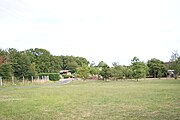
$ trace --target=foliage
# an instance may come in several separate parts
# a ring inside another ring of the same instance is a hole
[[[37,76],[38,72],[37,74],[36,65],[35,63],[31,63],[30,66],[30,75],[33,76]]]
[[[66,56],[54,56],[48,51],[44,49],[38,48],[32,49],[28,49],[24,51],[19,51],[13,48],[10,48],[5,50],[1,49],[0,50],[0,64],[6,63],[11,65],[13,73],[11,74],[13,75],[17,78],[23,78],[21,77],[31,78],[31,76],[35,76],[39,73],[59,73],[59,71],[60,69],[65,70],[67,69],[72,71],[72,73],[75,73],[77,68],[80,67],[82,67],[83,64],[88,65],[89,63],[86,59],[82,57]]]
[[[0,65],[4,63],[5,61],[6,51],[2,49],[0,49]]]
[[[126,79],[132,79],[133,77],[133,73],[132,66],[124,66],[124,74]]]
[[[72,76],[71,75],[63,74],[62,77],[66,79],[67,78],[71,78]]]
[[[9,64],[3,63],[5,64],[0,65],[0,76],[3,78],[1,79],[10,80],[13,74],[13,70],[11,65]]]
[[[162,77],[166,75],[166,70],[167,72],[165,64],[161,61],[158,59],[154,58],[150,60],[148,60],[147,65],[149,68],[149,74],[155,78],[157,78],[158,76],[158,78]]]
[[[180,73],[180,57],[177,51],[173,52],[175,53],[172,53],[171,59],[170,63],[171,61],[170,68],[171,69],[176,70],[174,71],[175,75],[175,79],[177,79],[177,78]]]
[[[176,80],[177,78],[180,73],[180,57],[177,57],[179,58],[175,61],[175,65],[174,68],[176,76],[175,75]]]
[[[59,72],[61,62],[60,64],[60,61],[59,56],[52,56],[49,51],[48,51],[44,49],[34,48],[36,49],[30,49],[25,51],[28,55],[31,62],[31,63],[35,63],[36,70],[38,73],[55,72]]]
[[[60,66],[62,70],[69,70],[73,73],[75,73],[78,67],[82,67],[82,65],[85,65],[83,64],[88,65],[89,62],[84,58],[80,57],[68,56],[60,56],[61,65]]]
[[[111,78],[112,76],[115,80],[119,79],[121,79],[125,78],[125,72],[124,74],[125,68],[117,63],[113,63],[113,67],[111,69],[110,67],[111,74]]]
[[[100,74],[103,78],[103,80],[105,80],[109,78],[110,78],[111,74],[110,68],[107,64],[102,61],[97,65],[101,68]]]
[[[80,57],[75,57],[75,61],[77,62],[78,66],[82,66],[81,67],[84,65],[88,65],[89,63],[89,62],[86,58]]]
[[[84,64],[83,63],[82,67],[78,67],[77,69],[77,73],[78,77],[85,79],[89,78],[90,74],[90,71],[88,66]]]
[[[32,74],[31,73],[30,69],[31,61],[29,59],[28,55],[26,53],[15,50],[17,49],[10,48],[7,50],[8,54],[6,56],[6,63],[11,64],[12,66],[13,71],[13,75],[17,78],[22,78],[23,76],[25,77],[29,77],[27,78],[31,77]]]
[[[100,72],[99,67],[95,67],[91,66],[90,69],[90,74],[93,75],[99,75]]]
[[[107,67],[108,66],[104,61],[100,61],[98,65],[98,67],[102,68],[103,67]]]
[[[136,57],[134,57],[132,61],[132,65],[131,65],[133,73],[132,76],[133,74],[133,78],[137,79],[138,82],[138,79],[145,77],[146,77],[146,75],[148,72],[148,67],[146,66],[144,62],[138,61],[140,60]]]
[[[120,65],[117,63],[113,63],[113,67],[109,67],[106,63],[102,61],[96,66],[94,61],[89,66],[89,61],[85,58],[81,57],[69,56],[55,56],[53,55],[48,51],[44,49],[38,48],[32,49],[28,49],[24,51],[19,51],[13,48],[9,48],[4,50],[0,48],[0,65],[5,64],[11,65],[12,71],[12,75],[13,75],[17,78],[23,78],[21,77],[31,78],[31,76],[37,76],[38,73],[59,73],[60,70],[69,70],[74,74],[79,73],[77,74],[81,77],[88,78],[89,74],[93,75],[100,76],[104,79],[112,78],[116,79],[120,79],[124,78],[129,79],[134,78],[138,79],[146,76],[147,72],[154,77],[163,77],[167,74],[166,72],[166,68],[163,62],[159,60],[154,58],[150,60],[149,59],[147,65],[143,62],[139,61],[139,58],[135,57],[133,58],[132,63],[130,66],[124,66]],[[175,73],[177,77],[180,72],[180,59],[178,55],[178,53],[173,53],[171,61],[172,65],[168,68],[172,68],[175,72]],[[149,66],[149,71],[148,69]]]

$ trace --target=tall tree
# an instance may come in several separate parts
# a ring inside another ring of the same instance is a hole
[[[132,66],[124,66],[124,74],[126,79],[132,79],[133,77],[133,73]]]
[[[100,61],[98,65],[98,67],[102,68],[103,67],[108,66],[104,61]]]
[[[172,53],[170,61],[170,65],[169,68],[174,70],[175,76],[174,76],[176,80],[177,78],[180,73],[180,57],[177,51],[176,51]]]
[[[1,49],[0,50],[0,65],[4,63],[5,61],[5,60],[7,53],[5,50]]]
[[[36,69],[38,73],[45,73],[50,72],[49,68],[51,67],[51,56],[52,56],[49,51],[45,50],[46,49],[34,48],[36,49],[32,49],[26,50],[26,52],[28,55],[30,59],[31,63],[33,63],[33,61],[36,65]]]
[[[23,76],[27,78],[28,78],[32,77],[30,76],[34,74],[31,73],[31,63],[29,58],[26,53],[22,52],[20,52],[16,54],[16,58],[15,62],[13,62],[12,66],[13,64],[14,76],[17,77],[22,78]]]
[[[91,65],[90,70],[91,75],[99,75],[100,71],[98,67],[92,67]]]
[[[11,64],[3,63],[5,64],[1,64],[0,67],[0,75],[3,79],[8,80],[10,80],[13,74],[13,70]]]
[[[155,78],[159,77],[157,78],[159,78],[163,76],[165,76],[166,72],[166,67],[164,63],[158,59],[154,58],[150,59],[152,60],[148,60],[147,65],[149,68],[149,74]]]
[[[61,60],[62,65],[61,63],[61,69],[66,70],[66,69],[71,70],[72,73],[75,73],[78,67],[82,67],[80,66],[84,65],[84,63],[80,61],[79,60],[79,56],[78,58],[73,56],[60,56]],[[86,63],[85,65],[87,65]]]
[[[124,71],[124,67],[115,62],[113,63],[113,67],[111,67],[111,75],[115,80],[119,79],[123,79],[125,76]]]
[[[83,64],[82,66],[77,68],[77,73],[78,77],[85,79],[84,80],[88,78],[89,78],[90,72],[89,67],[87,65]]]
[[[111,75],[110,67],[104,62],[102,60],[100,63],[99,61],[98,67],[100,67],[100,74],[103,78],[103,80],[104,80],[108,79]]]
[[[50,64],[49,71],[52,73],[59,73],[61,67],[61,63],[62,64],[59,56],[51,56],[50,59]]]
[[[147,71],[148,73],[148,68],[144,62],[138,61],[140,60],[136,57],[135,56],[132,60],[132,65],[131,65],[133,73],[133,78],[135,78],[138,82],[138,79],[145,77],[146,77]]]
[[[87,65],[89,64],[89,62],[86,58],[80,57],[75,57],[75,60],[78,64],[78,66],[83,66],[84,64]]]

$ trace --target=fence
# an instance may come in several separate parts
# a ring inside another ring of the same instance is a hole
[[[41,79],[38,75],[37,77],[31,76],[31,79],[27,79],[24,77],[21,79],[17,79],[16,77],[12,76],[11,80],[3,80],[3,79],[0,75],[0,86],[13,85],[22,84],[26,85],[24,84],[33,84],[34,83],[35,84],[48,82],[49,80],[49,76],[42,76]]]
[[[0,77],[0,86],[4,85],[3,84],[2,81],[2,77]]]

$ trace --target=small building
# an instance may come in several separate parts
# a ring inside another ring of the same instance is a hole
[[[70,70],[60,70],[60,77],[63,78],[72,78],[73,77]]]
[[[60,70],[60,75],[71,75],[71,71],[69,70]]]
[[[167,70],[168,74],[168,76],[169,78],[174,77],[175,77],[174,70]]]

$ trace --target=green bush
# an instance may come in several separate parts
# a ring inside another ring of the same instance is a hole
[[[45,76],[49,76],[49,80],[53,81],[57,81],[61,78],[60,77],[59,73],[40,73],[39,75],[40,77]]]
[[[71,75],[63,74],[62,77],[65,78],[71,78],[72,76]]]

